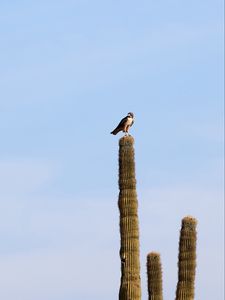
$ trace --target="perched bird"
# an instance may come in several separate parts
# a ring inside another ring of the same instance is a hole
[[[129,128],[133,125],[134,121],[134,114],[131,112],[129,112],[126,117],[123,118],[118,125],[111,133],[111,134],[115,135],[120,131],[126,132],[125,133],[125,135],[129,134],[128,132]]]

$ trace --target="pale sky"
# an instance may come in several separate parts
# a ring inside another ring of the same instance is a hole
[[[118,140],[122,135],[113,136],[108,134],[129,111],[135,112],[135,122],[130,132],[135,140],[137,189],[139,204],[142,297],[147,300],[146,256],[149,251],[158,251],[162,255],[164,300],[174,299],[177,280],[177,260],[180,223],[183,216],[192,215],[198,219],[196,291],[196,300],[223,300],[224,205],[223,200],[223,31],[223,0],[180,1],[176,0],[166,1],[71,0],[9,1],[0,2],[0,127],[1,133],[0,162],[0,300],[114,300],[118,298],[120,280],[118,188]]]

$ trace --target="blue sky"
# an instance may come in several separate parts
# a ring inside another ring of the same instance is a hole
[[[139,203],[142,285],[143,299],[147,299],[145,260],[147,253],[154,250],[161,253],[163,271],[164,299],[174,298],[177,279],[177,261],[179,233],[181,218],[187,215],[194,215],[198,220],[198,235],[196,287],[196,299],[223,300],[223,220],[224,216],[223,187],[223,2],[216,0],[183,2],[179,1],[88,1],[58,1],[42,0],[38,1],[0,1],[0,128],[1,132],[0,169],[0,298],[6,300],[73,300],[112,300],[118,297],[120,276],[119,245],[119,214],[117,206],[118,188],[118,137],[108,134],[129,110],[135,113],[136,120],[131,132],[135,139],[137,187]]]

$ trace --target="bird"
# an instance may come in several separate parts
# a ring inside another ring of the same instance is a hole
[[[129,135],[128,130],[129,132],[129,128],[133,125],[134,121],[134,114],[131,112],[129,112],[126,117],[123,118],[118,125],[111,133],[111,134],[115,135],[119,132],[122,131],[126,134],[124,135]]]

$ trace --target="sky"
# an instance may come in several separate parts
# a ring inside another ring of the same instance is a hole
[[[146,0],[137,1],[69,0],[11,1],[1,0],[0,5],[0,236],[0,298],[6,300],[113,300],[118,298],[120,280],[118,188],[118,141],[122,134],[115,136],[108,134],[128,112],[135,112],[135,122],[130,132],[135,139],[135,152],[137,187],[139,208],[142,298],[147,300],[146,256],[149,251],[160,251],[163,271],[164,300],[174,299],[177,280],[177,264],[179,233],[182,218],[188,214],[198,219],[196,286],[196,299],[223,300],[224,257],[223,147],[223,83],[224,79],[223,12],[223,0],[176,1]]]

